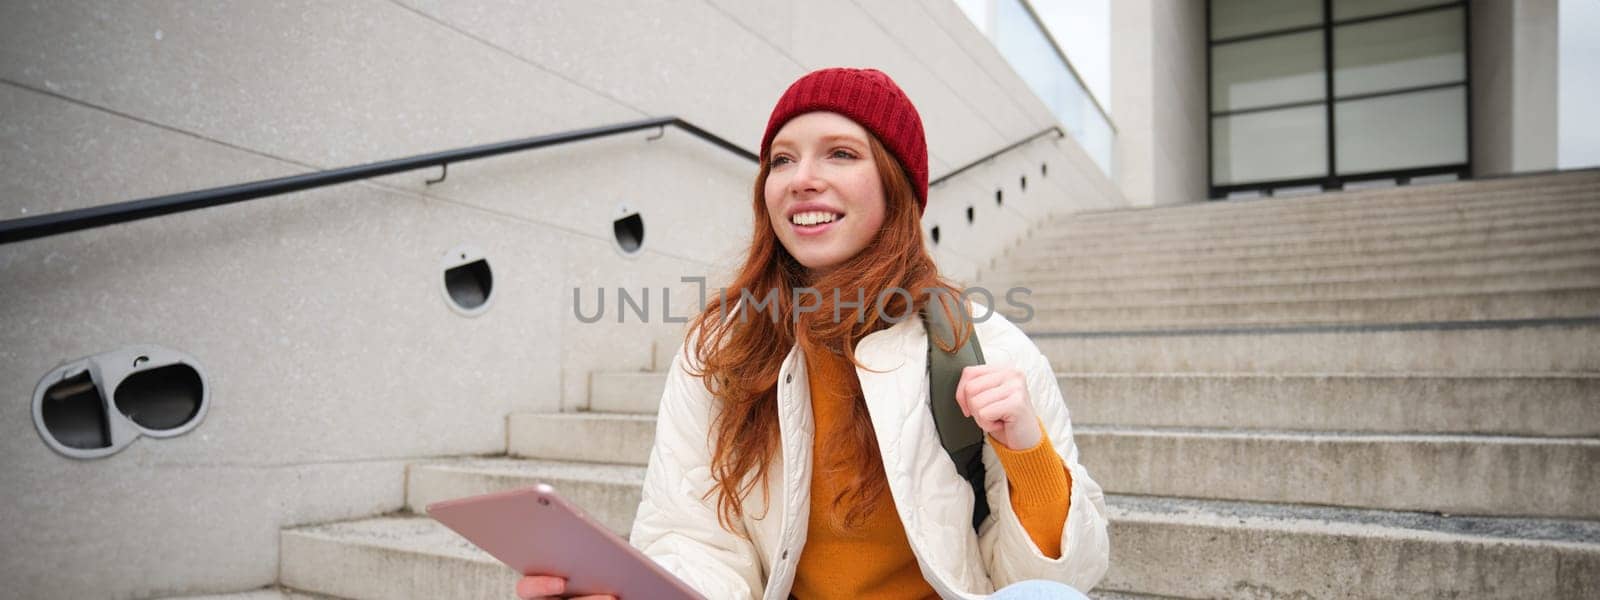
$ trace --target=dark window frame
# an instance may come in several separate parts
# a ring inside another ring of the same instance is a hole
[[[1206,140],[1208,199],[1219,200],[1239,191],[1257,191],[1270,197],[1278,188],[1301,188],[1319,184],[1324,191],[1341,190],[1349,182],[1376,180],[1394,180],[1404,186],[1414,178],[1452,173],[1461,179],[1473,178],[1472,83],[1472,50],[1470,1],[1458,0],[1334,21],[1332,0],[1322,0],[1322,23],[1315,25],[1305,25],[1240,35],[1221,39],[1212,39],[1212,0],[1205,0]],[[1337,160],[1335,108],[1338,102],[1358,100],[1457,87],[1464,91],[1466,162],[1347,174],[1338,174]],[[1334,88],[1334,29],[1342,26],[1407,17],[1431,12],[1458,9],[1462,13],[1463,77],[1458,81],[1422,85],[1338,97]],[[1323,107],[1326,118],[1326,174],[1317,176],[1217,185],[1214,172],[1214,120],[1219,117],[1319,105]],[[1325,86],[1323,99],[1293,102],[1216,112],[1213,101],[1213,52],[1217,46],[1309,32],[1322,31]]]

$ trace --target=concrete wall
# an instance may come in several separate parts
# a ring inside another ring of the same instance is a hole
[[[1558,121],[1558,169],[1571,169],[1600,167],[1600,117],[1591,108],[1600,104],[1600,32],[1600,3],[1587,0],[1558,0]]]
[[[1112,3],[1112,112],[1117,125],[1117,183],[1131,205],[1150,206],[1205,201],[1207,192],[1207,137],[1205,53],[1205,3],[1162,0],[1121,0]]]
[[[684,315],[694,295],[682,276],[726,276],[748,236],[752,164],[672,130],[660,141],[638,134],[454,165],[443,184],[424,185],[435,169],[0,247],[0,541],[0,586],[17,597],[130,598],[248,589],[276,579],[278,528],[400,509],[405,461],[421,457],[504,452],[507,413],[583,409],[592,371],[656,369],[682,333],[675,323],[616,323],[615,288],[675,287],[673,315]],[[875,66],[895,77],[915,100],[926,122],[935,177],[1053,124],[1049,113],[954,5],[938,2],[616,1],[538,4],[368,0],[347,2],[0,3],[0,214],[6,219],[674,113],[753,150],[773,102],[795,76],[825,65]],[[166,441],[142,439],[110,458],[82,462],[52,454],[34,431],[29,400],[41,376],[61,362],[135,343],[154,343],[194,355],[208,374],[212,406],[198,430]],[[967,282],[1039,219],[1057,212],[1122,205],[1117,189],[1069,139],[1037,141],[932,190],[925,227],[942,227],[936,254],[948,273]],[[446,308],[440,288],[439,258],[461,242],[483,248],[495,272],[495,301],[487,314],[465,318]],[[610,223],[624,203],[646,219],[645,249],[633,257],[615,250]],[[573,317],[572,289],[608,288],[607,320],[590,326]]]
[[[1550,170],[1557,167],[1557,92],[1558,0],[1474,0],[1471,5],[1472,149],[1475,174],[1479,176]]]

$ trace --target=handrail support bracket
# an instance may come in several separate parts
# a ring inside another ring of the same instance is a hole
[[[425,185],[431,185],[445,181],[448,175],[448,169],[449,163],[441,163],[441,175],[436,179],[431,179],[425,180]]]

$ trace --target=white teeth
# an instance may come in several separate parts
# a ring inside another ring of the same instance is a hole
[[[791,221],[795,224],[805,226],[834,222],[840,215],[828,212],[814,211],[808,212],[798,213],[792,216]]]

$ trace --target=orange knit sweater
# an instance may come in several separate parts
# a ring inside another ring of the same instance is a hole
[[[862,393],[854,368],[841,354],[806,357],[816,430],[814,441],[808,536],[799,561],[792,596],[801,600],[836,598],[910,599],[937,598],[931,587],[923,578],[889,493],[882,494],[864,524],[857,531],[840,531],[833,526],[833,500],[852,477],[843,461],[850,403],[859,401]],[[1047,435],[1035,448],[1015,452],[989,438],[1008,476],[1012,505],[1032,540],[1045,556],[1060,557],[1060,535],[1069,507],[1070,479]]]

